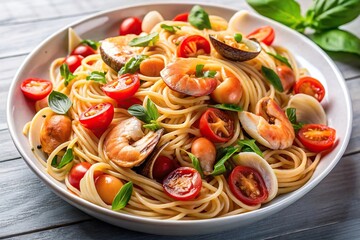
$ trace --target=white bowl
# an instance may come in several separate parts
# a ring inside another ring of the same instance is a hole
[[[66,201],[78,208],[91,215],[112,224],[133,230],[155,234],[178,235],[203,234],[221,231],[243,226],[267,217],[283,209],[302,197],[313,188],[332,170],[343,154],[350,138],[352,123],[352,110],[350,98],[343,78],[335,65],[324,52],[306,37],[278,23],[254,14],[250,14],[246,25],[242,26],[243,32],[248,32],[260,26],[270,25],[275,29],[276,35],[275,45],[281,45],[292,51],[300,65],[307,68],[312,76],[318,79],[324,84],[327,94],[322,103],[327,113],[329,125],[337,130],[337,144],[333,151],[326,155],[321,161],[311,179],[301,188],[293,192],[280,196],[257,210],[239,215],[205,220],[185,220],[177,221],[149,219],[115,212],[93,204],[78,197],[68,191],[63,183],[58,182],[48,175],[44,169],[34,156],[31,150],[27,139],[22,133],[23,125],[30,120],[34,114],[33,104],[28,102],[23,96],[20,89],[21,81],[28,77],[37,77],[48,78],[49,63],[55,58],[65,56],[67,52],[67,28],[72,27],[83,39],[91,39],[100,40],[110,36],[116,36],[118,27],[121,19],[130,16],[137,16],[142,17],[151,10],[157,10],[167,19],[172,19],[176,14],[189,11],[194,4],[186,4],[149,4],[117,9],[97,14],[75,23],[62,29],[45,40],[28,56],[18,71],[10,88],[7,106],[7,120],[10,132],[17,148],[30,168],[58,195]],[[237,10],[216,5],[202,5],[208,13],[221,16],[228,20]]]

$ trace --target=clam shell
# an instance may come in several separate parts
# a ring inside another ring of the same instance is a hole
[[[69,28],[68,31],[68,54],[70,55],[71,52],[80,44],[82,40],[75,31],[71,28]]]

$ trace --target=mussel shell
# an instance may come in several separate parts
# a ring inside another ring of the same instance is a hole
[[[210,40],[213,46],[218,53],[222,56],[228,59],[235,61],[247,61],[252,59],[256,57],[261,51],[261,45],[254,39],[243,39],[242,42],[246,44],[249,48],[255,50],[253,51],[246,51],[236,48],[232,47],[217,39],[211,35],[209,35]]]
[[[162,151],[169,145],[169,142],[166,143],[156,148],[155,148],[152,153],[148,156],[144,163],[140,166],[139,171],[141,174],[145,176],[151,178],[149,179],[154,179],[153,176],[153,170],[154,164],[156,160],[159,156]]]

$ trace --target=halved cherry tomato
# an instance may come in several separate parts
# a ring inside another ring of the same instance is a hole
[[[248,35],[247,34],[247,38],[256,38],[257,40],[262,42],[269,46],[271,45],[274,40],[275,36],[275,32],[273,28],[269,26],[265,26],[257,29]]]
[[[25,80],[24,80],[21,85],[21,89],[25,97],[29,98],[28,99],[36,101],[44,98],[50,93],[53,87],[53,86],[51,82],[47,80],[36,78],[29,78]]]
[[[173,21],[179,21],[186,22],[188,21],[188,17],[189,13],[188,12],[184,12],[186,13],[182,13],[177,15],[173,18]]]
[[[91,164],[87,162],[81,162],[72,167],[72,168],[69,173],[68,178],[68,180],[71,185],[79,190],[80,190],[80,181],[84,176],[91,166]],[[94,174],[94,179],[96,179],[103,173],[99,171],[95,171]]]
[[[82,113],[79,119],[80,123],[85,127],[93,131],[96,136],[100,137],[107,127],[108,127],[112,120],[114,115],[114,108],[112,104],[108,103],[101,103],[94,106],[89,108],[89,109]]]
[[[281,81],[284,91],[284,92],[288,92],[292,88],[296,81],[295,76],[295,75],[292,69],[285,65],[281,65],[276,68],[277,69],[277,73]]]
[[[84,58],[83,56],[79,55],[71,55],[67,57],[66,57],[64,61],[68,66],[69,67],[69,71],[73,73],[81,64],[81,63]]]
[[[191,200],[195,198],[201,190],[202,184],[201,176],[199,172],[193,168],[187,167],[180,167],[171,172],[163,181],[163,187],[166,194],[175,199],[184,201],[187,200]]]
[[[155,161],[153,168],[153,173],[152,171],[153,178],[159,182],[162,182],[165,177],[171,172],[175,170],[178,166],[175,161],[167,157],[163,156],[159,156]]]
[[[294,89],[295,94],[301,93],[306,94],[312,96],[318,100],[320,102],[321,102],[325,95],[325,89],[323,85],[317,79],[310,77],[301,77],[296,83]]]
[[[100,197],[106,204],[111,205],[115,197],[121,188],[122,188],[123,184],[121,180],[111,175],[107,174],[103,174],[98,177],[95,181],[95,186],[98,193]]]
[[[134,17],[130,17],[125,19],[124,19],[120,25],[119,31],[119,35],[135,34],[138,35],[142,32],[142,27],[141,29],[142,21],[138,18]]]
[[[251,206],[259,204],[265,201],[268,197],[268,191],[266,187],[265,183],[262,177],[258,171],[252,168],[244,166],[238,166],[234,168],[229,176],[228,181],[229,187],[231,191],[235,196],[238,199],[245,204]]]
[[[299,130],[298,135],[300,142],[309,150],[313,152],[320,152],[331,148],[333,145],[335,141],[336,137],[336,130],[332,128],[325,125],[319,124],[306,124]]]
[[[97,52],[94,49],[87,45],[80,45],[78,46],[72,51],[70,55],[79,55],[85,58],[86,57],[90,55],[94,54]]]
[[[140,79],[138,75],[136,74],[125,74],[120,76],[117,80],[111,82],[101,87],[101,88],[107,96],[114,99],[118,101],[130,98],[131,97],[136,93],[140,86]]]
[[[234,132],[234,123],[232,119],[224,112],[218,109],[213,108],[209,108],[204,112],[200,118],[200,131],[201,135],[212,141],[217,143],[229,141],[233,136]]]
[[[139,99],[134,97],[130,97],[130,98],[118,101],[118,107],[120,108],[127,109],[133,105],[137,104],[142,105],[143,102]]]
[[[210,53],[211,49],[209,41],[205,38],[199,35],[191,35],[182,40],[177,48],[177,56],[180,57],[186,58],[191,57],[195,57],[199,55],[208,54]]]

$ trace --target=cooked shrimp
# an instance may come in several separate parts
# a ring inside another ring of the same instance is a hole
[[[251,113],[246,111],[240,113],[240,120],[243,127],[248,134],[260,143],[265,146],[272,149],[284,149],[291,146],[295,137],[294,129],[292,125],[282,109],[278,105],[274,100],[268,97],[264,97],[257,103],[256,110],[256,114]]]
[[[219,103],[230,104],[238,104],[240,101],[242,96],[243,90],[242,86],[239,80],[240,79],[237,79],[235,75],[228,71],[223,68],[221,70],[221,80],[222,81],[218,80],[218,84],[216,88],[211,94],[211,98],[215,101]]]
[[[69,117],[64,115],[52,115],[46,119],[41,129],[40,134],[40,140],[42,148],[42,150],[46,153],[50,154],[57,147],[61,144],[69,140],[71,133],[71,121]]]
[[[152,131],[145,135],[142,130],[142,125],[141,121],[134,117],[133,117],[122,121],[109,132],[105,139],[104,144],[105,151],[109,159],[113,161],[118,165],[122,167],[128,167],[128,168],[139,165],[143,162],[148,155],[152,152],[159,140],[163,132],[163,128],[155,132]]]

